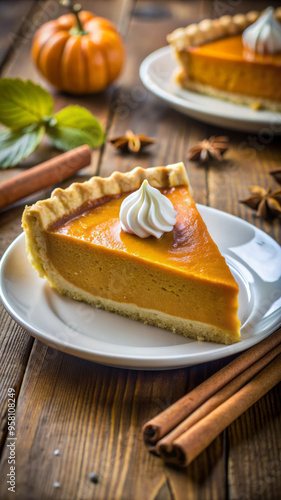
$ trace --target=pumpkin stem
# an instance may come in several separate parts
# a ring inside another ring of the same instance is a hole
[[[74,15],[76,20],[76,28],[72,28],[71,32],[74,34],[79,35],[83,35],[88,33],[84,31],[79,15],[79,13],[82,9],[82,8],[81,4],[77,3],[73,5],[71,1],[69,0],[60,0],[60,4],[66,7],[69,7],[71,11]]]
[[[81,21],[79,17],[79,13],[82,9],[82,8],[81,4],[76,4],[72,6],[72,11],[75,16],[77,25],[77,29],[82,32],[84,31],[83,28]]]

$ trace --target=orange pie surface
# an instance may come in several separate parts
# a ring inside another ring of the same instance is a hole
[[[220,39],[195,47],[191,47],[187,50],[191,52],[210,57],[214,57],[214,59],[223,60],[234,61],[247,64],[255,63],[256,64],[260,64],[264,66],[268,66],[281,67],[281,53],[273,54],[263,54],[254,53],[246,49],[245,51],[242,40],[242,35],[236,35],[236,36]]]
[[[58,222],[49,229],[47,241],[49,257],[60,274],[76,286],[101,297],[123,303],[134,304],[141,308],[149,308],[166,314],[207,323],[237,334],[239,323],[236,316],[238,287],[216,245],[211,238],[203,221],[186,186],[170,188],[162,191],[171,201],[178,214],[176,224],[172,232],[166,233],[158,240],[152,236],[142,239],[134,235],[124,232],[121,228],[119,217],[120,206],[126,195],[122,195],[98,200],[92,207],[71,216],[70,220]]]

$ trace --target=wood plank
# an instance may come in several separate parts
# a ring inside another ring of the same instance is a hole
[[[21,29],[25,22],[27,17],[30,13],[36,2],[36,0],[13,0],[13,3],[1,1],[0,4],[1,36],[0,41],[0,71],[6,60],[7,60],[17,48],[22,37]]]
[[[0,387],[0,455],[7,431],[7,410],[8,388],[14,388],[17,396],[20,388],[23,375],[33,343],[33,339],[28,335],[26,331],[17,324],[13,320],[4,309],[3,305],[0,302],[0,378],[1,382]],[[20,223],[22,210],[18,207],[4,216],[0,216],[0,257],[12,242],[17,235],[21,233],[21,227]]]
[[[245,413],[228,428],[229,456],[228,468],[229,496],[230,499],[236,499],[261,498],[265,500],[278,500],[280,497],[281,485],[281,459],[280,440],[273,437],[281,436],[281,411],[280,396],[281,384],[279,384]]]
[[[270,186],[274,189],[278,189],[279,185],[273,179],[269,172],[279,166],[281,161],[280,138],[272,138],[269,144],[263,144],[257,137],[252,134],[242,134],[226,131],[225,129],[211,127],[209,133],[211,135],[216,135],[227,134],[230,138],[230,147],[223,162],[210,162],[206,169],[208,177],[208,199],[210,206],[217,208],[229,213],[236,215],[260,228],[281,243],[281,228],[278,219],[267,221],[256,216],[256,212],[238,202],[249,196],[249,186],[258,185],[266,188]],[[251,145],[253,141],[257,142],[259,150]]]
[[[17,488],[13,498],[23,500],[37,500],[39,491],[41,498],[51,498],[53,494],[62,499],[90,499],[95,495],[99,500],[136,498],[140,500],[173,498],[177,499],[215,497],[218,490],[223,491],[224,478],[223,437],[219,437],[212,448],[195,460],[188,470],[179,470],[165,466],[161,460],[147,452],[142,441],[140,432],[143,423],[175,401],[189,390],[223,365],[225,361],[202,365],[195,368],[158,372],[125,370],[106,367],[64,354],[35,341],[19,397],[17,408],[16,433],[17,437],[16,458],[16,476]],[[1,462],[0,476],[5,478],[8,470],[7,458],[10,451],[5,447]],[[0,499],[9,499],[5,482],[0,485]],[[97,473],[100,480],[94,485],[88,477],[91,472]],[[56,490],[54,486],[56,481],[61,486]],[[54,455],[54,450],[59,450],[59,455]],[[41,477],[44,469],[44,481]]]
[[[113,101],[114,116],[108,134],[109,138],[125,134],[126,129],[130,129],[137,133],[144,133],[150,137],[155,138],[156,143],[144,152],[137,155],[121,154],[115,150],[111,144],[107,143],[100,167],[101,176],[109,176],[114,170],[125,171],[131,170],[136,166],[148,167],[167,164],[185,160],[190,145],[198,141],[202,136],[205,125],[186,117],[171,109],[169,105],[160,100],[144,88],[139,77],[139,67],[144,58],[152,52],[167,44],[166,35],[180,25],[195,21],[200,16],[209,15],[203,2],[191,1],[187,5],[181,2],[173,2],[161,3],[161,7],[166,5],[166,15],[162,17],[160,9],[159,17],[148,17],[152,2],[138,2],[130,33],[127,44],[127,63],[121,79],[121,92]],[[194,188],[194,199],[200,203],[206,203],[207,199],[206,188],[206,176],[204,170],[198,169],[191,163],[188,169],[191,184]],[[140,12],[149,13],[141,16]],[[151,29],[153,23],[155,23],[155,28]]]
[[[12,388],[16,390],[16,397],[19,391],[25,369],[32,346],[33,340],[27,333],[27,332],[18,325],[16,325],[10,316],[6,312],[0,303],[0,319],[1,329],[0,340],[1,344],[0,351],[0,357],[1,361],[0,366],[0,378],[1,382],[0,387],[0,453],[2,448],[7,431],[8,388]],[[12,335],[9,333],[12,331]]]

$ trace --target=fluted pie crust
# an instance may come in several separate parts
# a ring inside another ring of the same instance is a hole
[[[65,190],[56,189],[50,199],[41,201],[25,209],[23,216],[23,227],[25,232],[28,257],[41,278],[46,277],[52,286],[61,293],[74,299],[84,301],[94,306],[195,339],[213,341],[228,344],[239,341],[239,322],[237,318],[238,300],[238,287],[217,247],[210,237],[206,227],[189,193],[189,182],[183,163],[147,169],[138,167],[125,174],[116,172],[108,178],[95,177],[84,183],[75,183]],[[158,240],[153,237],[142,239],[122,231],[118,215],[122,199],[129,193],[138,189],[145,179],[171,199],[178,213],[177,223],[173,232],[166,233]]]
[[[205,78],[202,81],[198,78],[191,75],[189,57],[188,52],[192,53],[192,48],[200,47],[230,37],[236,37],[242,34],[244,30],[258,19],[262,12],[252,11],[245,14],[237,14],[233,16],[226,15],[216,19],[205,19],[198,23],[189,25],[175,30],[167,36],[168,43],[174,48],[176,56],[180,64],[180,69],[176,72],[175,79],[182,87],[203,94],[240,104],[244,104],[250,106],[254,109],[266,109],[274,111],[281,111],[281,104],[280,99],[274,99],[274,88],[276,88],[276,78],[280,81],[281,75],[281,65],[278,61],[278,75],[272,75],[273,89],[269,99],[267,96],[252,96],[240,91],[238,92],[232,91],[228,88],[217,88],[212,79]],[[229,69],[227,57],[226,60],[221,62],[218,66],[218,71],[229,72],[228,77],[233,79],[234,65]],[[260,87],[271,84],[264,77],[264,72],[260,71],[260,75],[253,74],[253,79],[256,85],[256,78],[260,79]],[[275,17],[281,24],[281,6],[275,9]],[[254,57],[249,66],[255,65]],[[210,65],[214,64],[214,60],[210,58]],[[195,58],[192,64],[196,64]],[[250,73],[251,78],[251,68]]]

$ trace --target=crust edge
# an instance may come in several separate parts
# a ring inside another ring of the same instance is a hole
[[[225,15],[216,19],[205,19],[198,23],[191,24],[185,27],[178,28],[171,33],[167,35],[167,42],[171,45],[178,51],[190,46],[198,46],[208,42],[210,42],[225,36],[237,35],[244,31],[248,26],[255,22],[262,13],[257,11],[251,11],[245,14],[237,14],[233,16]],[[280,23],[281,21],[281,6],[275,9],[275,16]]]
[[[174,187],[180,185],[186,185],[190,188],[188,176],[184,166],[182,162],[174,164],[146,169],[139,167],[134,168],[132,171],[124,173],[114,172],[111,176],[106,178],[98,177],[93,177],[88,181],[81,183],[74,183],[64,190],[59,188],[54,190],[50,198],[45,200],[39,201],[33,205],[24,209],[22,220],[22,226],[25,232],[26,238],[26,247],[29,260],[31,264],[37,271],[40,277],[46,276],[46,272],[44,268],[44,264],[47,251],[44,235],[44,231],[48,226],[72,212],[84,204],[88,201],[93,201],[104,196],[126,193],[138,189],[146,178],[152,186],[157,188]]]
[[[22,221],[23,229],[25,229],[31,217],[39,216],[42,228],[46,228],[51,224],[78,208],[89,200],[93,201],[104,196],[120,194],[138,189],[146,178],[152,186],[157,188],[172,187],[180,185],[189,185],[188,175],[182,162],[170,165],[145,169],[138,166],[129,172],[123,173],[116,171],[112,173],[110,177],[105,178],[99,177],[93,177],[88,181],[81,183],[73,183],[66,189],[57,188],[53,192],[50,198],[45,200],[39,201],[33,205],[25,208]]]

